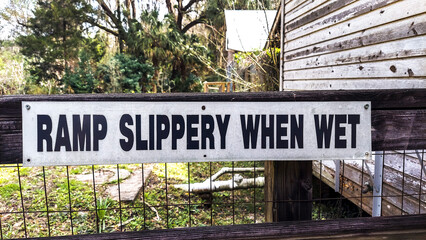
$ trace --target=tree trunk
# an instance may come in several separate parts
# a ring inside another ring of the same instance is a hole
[[[121,12],[120,1],[118,0],[116,1],[117,11],[117,17],[119,25],[118,28],[118,35],[119,47],[120,53],[123,53],[124,49],[124,46],[123,42],[124,38],[123,38],[125,34],[124,30],[122,26],[121,16]]]

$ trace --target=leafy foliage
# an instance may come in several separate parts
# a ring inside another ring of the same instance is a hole
[[[45,1],[39,0],[34,13],[34,17],[30,18],[26,26],[31,34],[19,36],[16,41],[21,48],[21,53],[27,57],[28,65],[28,70],[34,82],[39,84],[41,81],[52,80],[57,81],[61,79],[65,69],[74,61],[78,58],[78,52],[84,41],[82,24],[86,13],[90,11],[90,6],[88,2],[81,0],[73,0]]]
[[[63,81],[65,84],[67,92],[74,93],[90,93],[94,92],[94,89],[97,84],[97,81],[94,76],[93,71],[89,63],[88,56],[86,52],[80,52],[80,60],[77,68],[73,71],[66,69],[65,74]]]
[[[11,41],[2,41],[0,44],[0,95],[7,94],[15,94],[22,93],[25,87],[24,76],[24,59],[17,46]]]
[[[203,58],[208,58],[209,51],[195,34],[184,34],[177,26],[175,20],[169,14],[163,22],[159,20],[158,11],[143,11],[140,18],[140,22],[133,22],[127,36],[127,52],[151,63],[154,68],[153,78],[152,80],[155,87],[159,87],[162,92],[177,92],[200,91],[202,87],[197,87],[200,83],[199,76],[204,74],[206,70],[205,64],[200,60]],[[160,80],[160,72],[162,72],[164,77]]]
[[[149,64],[139,61],[136,57],[125,54],[118,54],[98,66],[97,75],[100,82],[99,91],[102,92],[120,92],[133,93],[146,92],[151,90],[151,80],[153,72],[153,67]]]
[[[97,205],[98,209],[97,210],[97,214],[99,221],[99,231],[100,233],[106,230],[105,222],[107,217],[107,210],[110,205],[110,199],[108,198],[102,199],[104,198],[99,198],[97,201]]]
[[[145,63],[143,63],[133,56],[125,54],[118,54],[109,58],[103,63],[98,65],[95,70],[92,65],[87,53],[81,51],[78,66],[73,70],[67,69],[63,79],[66,91],[72,93],[88,93],[115,92],[136,93],[145,92],[151,90],[151,81],[153,70],[152,65]]]

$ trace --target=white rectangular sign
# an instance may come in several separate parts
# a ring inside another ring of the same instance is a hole
[[[371,157],[371,119],[370,102],[22,102],[23,137],[23,166],[106,164],[169,162],[239,161],[260,160],[309,160],[332,159],[365,159]]]

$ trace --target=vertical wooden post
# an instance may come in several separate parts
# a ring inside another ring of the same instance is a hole
[[[264,190],[265,210],[264,208],[265,220],[267,222],[273,222],[274,216],[273,206],[274,196],[273,197],[274,189],[274,180],[273,182],[274,176],[274,161],[265,161],[264,166],[264,175],[265,181]]]
[[[292,220],[311,220],[312,216],[312,161],[267,161],[265,164],[265,219],[268,222],[274,222]]]
[[[203,85],[205,86],[203,86],[204,88],[204,93],[207,93],[208,91],[208,84],[206,80]]]
[[[233,50],[228,50],[227,53],[228,53],[227,58],[226,74],[227,76],[226,82],[229,82],[231,85],[231,87],[235,84],[232,83],[232,79],[234,64],[234,55],[235,51]],[[232,88],[227,88],[227,92],[232,92]]]

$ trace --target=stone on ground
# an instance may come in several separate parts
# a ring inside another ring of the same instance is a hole
[[[117,169],[115,168],[106,168],[108,169],[103,169],[95,170],[94,175],[96,184],[102,184],[111,182],[115,180],[116,181],[118,180],[117,173]],[[87,174],[80,174],[72,176],[71,177],[83,182],[92,182],[93,180],[93,175],[94,174],[91,173]],[[130,176],[130,172],[128,170],[124,169],[119,169],[120,180],[121,179],[126,179]]]
[[[113,184],[115,185],[110,186],[106,189],[106,193],[115,201],[122,200],[120,201],[130,202],[135,200],[140,192],[146,180],[152,171],[152,165],[144,165],[144,170],[143,177],[144,179],[142,181],[142,169],[133,172],[129,178],[121,182],[119,186],[120,188],[120,193],[118,190],[118,184]],[[120,177],[121,179],[121,174]]]

